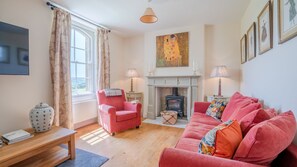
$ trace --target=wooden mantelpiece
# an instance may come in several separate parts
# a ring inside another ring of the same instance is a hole
[[[194,102],[198,100],[198,80],[200,76],[196,75],[192,75],[190,76],[147,76],[148,80],[148,110],[147,117],[150,119],[156,119],[157,113],[159,113],[160,107],[160,88],[169,87],[187,88],[187,119],[189,120],[192,114],[193,110],[193,106]]]

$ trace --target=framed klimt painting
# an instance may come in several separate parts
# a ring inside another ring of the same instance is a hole
[[[264,8],[261,12],[258,17],[258,42],[259,54],[262,54],[271,49],[272,49],[273,45],[273,23],[272,23],[273,21],[272,16],[273,18],[271,3],[272,2],[268,1]]]
[[[156,37],[156,67],[182,67],[189,66],[189,34],[188,32],[184,32],[182,33],[178,33],[165,35]]]
[[[255,21],[248,30],[247,35],[247,56],[248,60],[250,60],[256,57],[256,28]]]
[[[279,27],[279,43],[282,43],[293,38],[297,35],[297,0],[278,0],[278,5]]]
[[[241,54],[241,64],[245,63],[246,61],[246,52],[247,54],[246,47],[246,34],[245,34],[240,41],[240,44],[241,48],[240,46]]]

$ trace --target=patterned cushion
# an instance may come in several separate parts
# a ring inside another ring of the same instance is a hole
[[[214,118],[220,120],[223,112],[227,104],[228,103],[224,100],[213,100],[209,106],[206,112],[206,115],[212,116]]]
[[[211,130],[202,138],[198,148],[198,153],[203,154],[211,155],[224,158],[228,158],[230,159],[232,158],[235,151],[240,143],[242,139],[242,135],[239,123],[235,120],[230,120],[228,121],[223,123],[217,126]]]

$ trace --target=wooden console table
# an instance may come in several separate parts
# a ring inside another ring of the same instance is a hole
[[[51,130],[41,133],[34,133],[34,137],[20,142],[8,145],[4,145],[4,146],[0,148],[0,166],[55,166],[69,159],[75,159],[75,131],[59,127],[54,126]],[[68,150],[59,146],[66,143],[68,144]],[[34,132],[31,128],[28,132]]]

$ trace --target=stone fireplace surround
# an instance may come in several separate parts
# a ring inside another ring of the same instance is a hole
[[[156,119],[157,116],[160,115],[161,109],[161,103],[160,96],[161,88],[171,88],[175,87],[180,88],[186,88],[187,90],[186,101],[187,105],[186,111],[187,113],[187,120],[189,120],[193,112],[193,105],[195,101],[198,101],[198,80],[200,76],[196,75],[193,75],[189,76],[148,76],[148,108],[147,117],[150,119]]]

